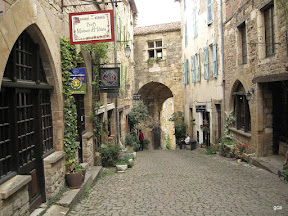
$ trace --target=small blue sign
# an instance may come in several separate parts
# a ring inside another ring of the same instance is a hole
[[[72,94],[86,94],[86,68],[74,68],[72,69],[71,70],[71,74],[70,76],[72,80],[71,82]]]

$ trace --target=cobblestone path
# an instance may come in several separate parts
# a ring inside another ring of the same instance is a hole
[[[288,184],[281,180],[276,176],[266,171],[244,163],[239,163],[235,160],[221,157],[217,155],[205,155],[202,148],[194,151],[183,150],[169,151],[159,151],[161,150],[137,152],[137,156],[136,165],[125,173],[117,173],[101,177],[91,189],[89,195],[73,208],[69,215],[167,215],[235,215],[239,216],[246,215],[257,215],[261,216],[280,215],[288,215]]]

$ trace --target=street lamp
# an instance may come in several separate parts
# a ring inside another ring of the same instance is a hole
[[[124,49],[126,57],[129,58],[131,53],[131,49],[129,45],[127,43],[127,45]]]

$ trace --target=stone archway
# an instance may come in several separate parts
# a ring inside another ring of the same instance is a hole
[[[163,110],[163,105],[166,100],[170,98],[174,99],[173,98],[173,94],[171,90],[165,85],[159,82],[149,82],[140,88],[138,92],[141,96],[142,101],[148,108],[149,113],[150,117],[149,120],[144,123],[143,128],[144,133],[151,143],[148,149],[165,149],[165,138],[165,134],[163,128],[164,128],[163,121],[163,117],[161,114]],[[165,110],[170,110],[172,116],[174,109],[174,107],[171,108],[175,104],[170,102],[170,108]],[[175,143],[175,139],[173,139],[174,129],[170,136]],[[172,144],[172,150],[175,146],[175,144]],[[161,116],[162,116],[162,120],[161,121]]]

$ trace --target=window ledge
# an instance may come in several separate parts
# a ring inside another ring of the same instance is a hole
[[[251,138],[251,133],[248,133],[241,130],[237,130],[236,128],[229,128],[230,130],[242,136],[249,138]]]
[[[29,175],[16,175],[16,176],[6,182],[0,186],[0,199],[6,199],[22,188],[24,186],[28,184],[31,180],[31,176]]]
[[[61,151],[57,151],[53,153],[44,159],[45,164],[46,163],[53,164],[60,160],[65,156],[65,152]]]

